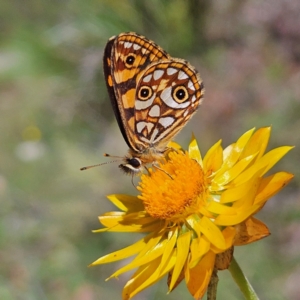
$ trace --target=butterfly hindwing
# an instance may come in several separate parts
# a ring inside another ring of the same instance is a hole
[[[140,141],[150,145],[159,145],[160,148],[164,147],[180,130],[188,121],[196,111],[201,102],[203,87],[198,72],[185,61],[180,59],[173,59],[154,63],[144,72],[137,85],[135,100],[135,131]]]

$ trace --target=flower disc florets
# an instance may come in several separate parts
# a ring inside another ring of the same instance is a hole
[[[188,153],[184,153],[180,151],[169,153],[169,160],[164,164],[160,164],[159,167],[154,170],[150,170],[150,175],[142,175],[140,186],[137,188],[143,193],[139,197],[143,202],[145,206],[145,209],[152,217],[161,219],[179,221],[194,211],[203,198],[206,192],[206,188],[203,171],[199,163],[189,157]]]

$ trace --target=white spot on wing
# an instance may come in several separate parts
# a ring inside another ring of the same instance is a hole
[[[178,79],[182,80],[183,79],[187,79],[188,77],[188,76],[185,72],[181,71],[180,71],[179,70]]]
[[[136,132],[141,133],[144,128],[145,128],[146,124],[146,122],[139,122],[136,124],[137,130],[138,131]]]
[[[153,93],[152,97],[149,99],[145,101],[143,101],[136,99],[135,104],[135,109],[138,110],[142,110],[147,108],[151,106],[155,98],[156,93]]]
[[[139,121],[141,122],[139,122],[136,124],[138,133],[141,133],[142,132],[144,128],[148,128],[147,129],[149,133],[152,129],[154,125],[153,123],[149,122]]]
[[[172,88],[170,87],[168,87],[164,89],[161,94],[160,97],[161,98],[163,102],[167,103],[168,99],[171,98],[171,92]]]
[[[173,117],[163,117],[161,118],[160,118],[158,122],[165,128],[169,127],[175,120]]]
[[[156,137],[159,132],[160,131],[156,128],[153,132],[152,136],[151,137],[150,142],[153,143]]]
[[[137,44],[133,44],[133,48],[134,50],[138,50],[142,47],[141,46]]]
[[[155,70],[153,76],[155,80],[157,80],[161,77],[163,77],[161,76],[165,73],[164,72],[163,70]]]
[[[131,42],[124,42],[124,48],[129,48],[133,45],[132,44]]]
[[[196,90],[195,89],[194,85],[191,80],[189,80],[188,84],[188,88],[192,90]]]
[[[150,132],[154,126],[154,124],[149,122],[147,125],[148,132]]]
[[[169,76],[175,74],[178,70],[174,68],[170,68],[172,67],[168,68],[167,69],[167,73]]]
[[[196,97],[194,94],[191,100],[193,102],[195,102],[197,98]]]
[[[159,105],[154,105],[150,110],[149,112],[149,116],[154,117],[159,117],[160,115],[160,109]]]
[[[143,78],[143,82],[149,82],[152,78],[152,74],[151,74],[147,75],[147,76]]]

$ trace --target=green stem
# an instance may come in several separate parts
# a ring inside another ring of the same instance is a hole
[[[259,299],[250,283],[244,274],[236,261],[234,257],[233,258],[230,265],[229,270],[233,278],[239,287],[244,296],[246,300],[259,300]]]

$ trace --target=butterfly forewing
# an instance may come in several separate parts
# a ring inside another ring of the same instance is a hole
[[[135,149],[135,143],[133,139],[134,133],[134,121],[133,117],[134,113],[134,108],[136,84],[138,79],[149,64],[156,61],[167,59],[169,56],[164,50],[155,44],[155,43],[133,33],[123,33],[116,37],[111,38],[105,49],[104,62],[104,71],[109,74],[106,78],[112,104],[118,123],[125,140],[129,146],[131,148]]]
[[[111,37],[107,43],[105,49],[104,48],[103,63],[103,67],[106,84],[110,99],[112,107],[120,129],[125,141],[128,144],[129,148],[130,146],[123,123],[120,110],[119,107],[117,95],[116,96],[115,91],[113,77],[113,73],[114,73],[113,69],[112,54],[114,45],[116,38],[117,37]]]

